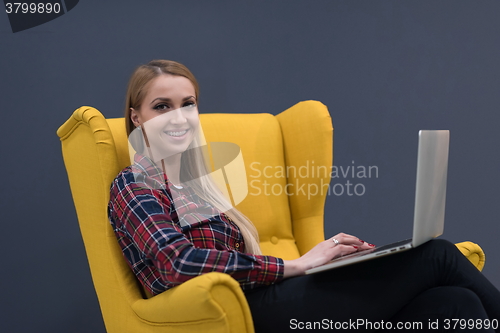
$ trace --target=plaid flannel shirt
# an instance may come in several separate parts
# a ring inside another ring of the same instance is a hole
[[[141,283],[154,295],[158,294],[201,274],[213,271],[227,273],[239,282],[244,291],[260,286],[274,283],[282,279],[284,270],[283,260],[279,258],[245,253],[245,247],[242,236],[237,226],[225,215],[197,196],[191,188],[176,189],[172,186],[166,186],[168,179],[147,157],[136,155],[134,164],[124,169],[115,179],[111,187],[108,211],[110,221],[127,262]]]

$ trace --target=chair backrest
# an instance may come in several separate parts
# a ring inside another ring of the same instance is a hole
[[[236,206],[254,222],[259,232],[262,251],[266,254],[288,259],[296,258],[324,239],[323,224],[324,205],[330,179],[333,151],[333,130],[330,116],[325,106],[319,102],[307,101],[298,104],[276,116],[268,114],[201,114],[201,121],[207,142],[233,142],[241,148],[249,184],[247,197]],[[105,119],[99,111],[91,107],[80,107],[57,131],[61,140],[64,160],[95,287],[105,322],[107,316],[122,317],[125,323],[132,310],[126,305],[146,296],[125,261],[106,216],[110,184],[120,170],[130,163],[124,118]]]

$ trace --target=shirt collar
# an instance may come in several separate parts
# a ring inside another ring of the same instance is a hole
[[[152,178],[160,182],[165,183],[168,181],[167,175],[164,173],[162,169],[158,168],[154,162],[148,157],[138,153],[136,153],[134,157],[134,166],[138,169],[148,177]]]

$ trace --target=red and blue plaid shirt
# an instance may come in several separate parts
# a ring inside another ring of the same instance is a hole
[[[237,226],[225,215],[203,200],[189,187],[178,189],[166,185],[168,181],[166,177],[147,157],[136,155],[134,164],[126,168],[117,176],[112,184],[108,209],[109,218],[127,262],[145,288],[155,295],[201,274],[215,271],[229,274],[238,281],[245,291],[259,286],[272,284],[282,279],[284,270],[283,260],[275,257],[244,253],[245,248],[242,236]]]

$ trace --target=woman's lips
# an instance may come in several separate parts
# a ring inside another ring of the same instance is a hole
[[[164,131],[165,134],[171,138],[175,140],[181,140],[185,138],[189,130],[190,129],[185,129],[183,130],[178,130],[168,131]]]

